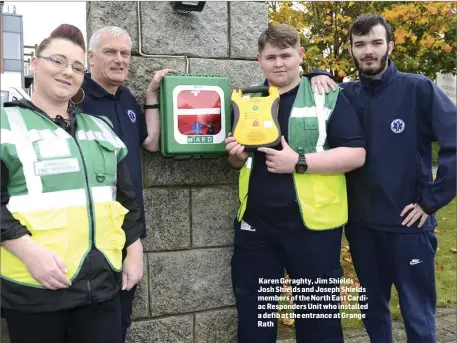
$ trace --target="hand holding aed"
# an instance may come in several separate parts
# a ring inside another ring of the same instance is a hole
[[[229,133],[227,138],[225,140],[226,147],[225,149],[228,154],[237,158],[242,161],[246,161],[249,157],[249,153],[245,151],[245,147],[239,144],[236,140],[232,135],[232,133]]]

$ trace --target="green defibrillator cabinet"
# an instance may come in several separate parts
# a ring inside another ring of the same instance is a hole
[[[223,155],[225,151],[225,145],[224,141],[230,131],[230,87],[228,78],[216,75],[194,74],[167,74],[162,81],[160,89],[161,152],[163,156],[179,158],[204,157]]]

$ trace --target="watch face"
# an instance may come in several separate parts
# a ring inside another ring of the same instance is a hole
[[[301,174],[305,173],[307,169],[305,164],[297,164],[295,168],[297,173]]]

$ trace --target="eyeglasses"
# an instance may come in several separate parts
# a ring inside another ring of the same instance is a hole
[[[78,62],[76,62],[72,64],[69,63],[68,60],[62,57],[54,56],[50,56],[46,57],[44,56],[36,56],[39,58],[51,61],[52,64],[57,67],[63,69],[68,67],[68,65],[71,65],[73,72],[77,73],[78,74],[84,74],[85,70],[85,66],[82,64]]]

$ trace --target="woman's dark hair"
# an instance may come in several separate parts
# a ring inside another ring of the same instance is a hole
[[[393,40],[393,36],[392,27],[390,23],[383,17],[379,15],[373,14],[367,13],[369,14],[363,14],[356,18],[356,19],[351,26],[349,30],[350,43],[352,47],[353,39],[352,35],[363,36],[367,35],[374,26],[381,25],[385,28],[386,32],[386,39],[387,43]]]
[[[84,52],[86,51],[84,37],[81,31],[76,27],[72,25],[68,24],[62,24],[53,30],[50,36],[42,41],[37,48],[36,55],[40,56],[42,51],[50,44],[53,39],[64,39],[69,41],[80,47]]]

